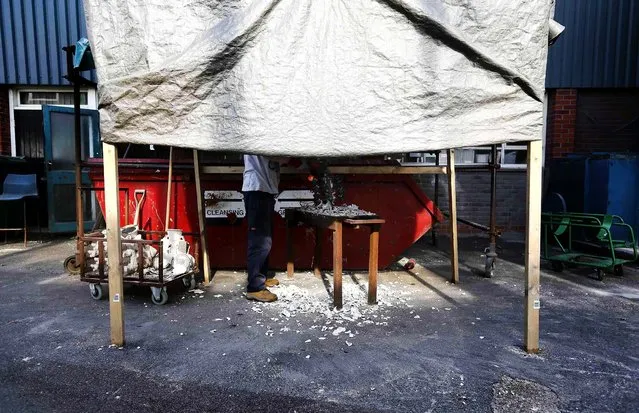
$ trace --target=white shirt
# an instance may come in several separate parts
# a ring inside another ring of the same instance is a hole
[[[280,177],[280,167],[279,162],[270,160],[263,156],[253,155],[244,155],[244,163],[245,169],[243,175],[243,180],[242,191],[260,191],[269,193],[275,195],[279,193],[278,189]]]

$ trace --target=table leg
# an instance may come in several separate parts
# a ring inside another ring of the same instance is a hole
[[[379,232],[380,228],[377,224],[370,227],[369,246],[369,267],[368,304],[377,304],[377,285],[378,263],[379,241]]]
[[[342,256],[342,231],[343,227],[341,222],[336,221],[332,223],[333,235],[333,259],[334,293],[334,306],[340,310],[342,307],[342,267],[343,263]]]
[[[317,276],[321,276],[322,247],[322,244],[324,229],[316,226],[315,229],[315,247],[313,267],[314,269],[314,274]]]
[[[287,260],[287,274],[288,278],[293,278],[294,272],[294,255],[292,235],[292,224],[290,220],[287,220],[286,223]]]

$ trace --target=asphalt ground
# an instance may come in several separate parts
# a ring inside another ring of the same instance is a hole
[[[244,299],[245,272],[218,271],[211,286],[190,292],[176,284],[169,289],[170,302],[163,306],[151,304],[149,288],[125,288],[126,346],[110,348],[108,302],[92,300],[87,285],[62,270],[63,259],[74,252],[74,242],[67,239],[31,243],[26,250],[19,244],[0,244],[0,412],[158,412],[162,411],[289,412],[639,412],[639,271],[628,266],[623,277],[610,275],[600,282],[589,269],[572,269],[556,274],[545,265],[541,278],[541,353],[530,356],[523,351],[523,243],[502,241],[494,278],[482,278],[484,238],[461,238],[461,284],[447,283],[449,269],[444,238],[437,249],[424,239],[406,253],[419,263],[411,273],[397,267],[380,273],[379,305],[366,305],[366,273],[349,273],[344,276],[345,305],[341,312],[331,309],[331,273],[320,278],[306,272],[297,272],[292,280],[278,274],[283,286],[272,289],[282,299],[275,304],[258,304]]]

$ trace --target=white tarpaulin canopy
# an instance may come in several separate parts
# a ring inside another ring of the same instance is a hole
[[[547,0],[84,0],[92,49],[99,77],[102,138],[109,143],[123,142],[179,146],[195,149],[277,155],[320,156],[349,156],[409,152],[541,139],[544,81],[546,65],[549,20],[554,2]]]

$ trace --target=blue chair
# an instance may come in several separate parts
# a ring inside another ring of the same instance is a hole
[[[8,174],[4,181],[2,194],[0,194],[0,202],[23,201],[23,228],[0,228],[0,231],[24,231],[24,246],[27,247],[27,229],[26,206],[26,199],[30,197],[38,197],[37,180],[35,174],[20,175],[18,174]]]

